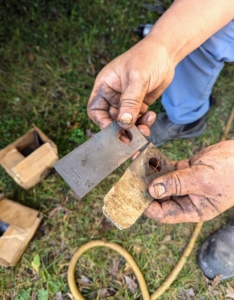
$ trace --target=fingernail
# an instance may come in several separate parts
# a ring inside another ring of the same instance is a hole
[[[150,114],[147,118],[147,120],[146,118],[147,123],[153,123],[155,120],[156,116],[154,114]]]
[[[160,184],[155,184],[154,186],[154,190],[156,195],[156,199],[157,198],[163,197],[161,196],[166,192],[165,188],[163,184],[159,183]]]
[[[123,124],[130,125],[132,121],[132,119],[133,119],[131,114],[129,113],[123,113],[118,121],[122,123]]]

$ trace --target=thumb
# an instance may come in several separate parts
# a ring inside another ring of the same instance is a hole
[[[122,91],[120,99],[119,111],[117,119],[120,126],[124,128],[129,128],[136,123],[140,111],[146,94],[148,89],[148,84],[143,82],[143,76],[137,72],[132,72],[121,78]],[[148,107],[149,106],[145,107],[145,112]]]
[[[167,174],[159,177],[150,184],[149,192],[153,198],[160,199],[165,197],[176,196],[180,196],[190,194],[194,194],[198,195],[203,196],[204,187],[211,182],[207,180],[211,171],[210,168],[206,168],[206,166],[202,165],[196,165],[191,167],[179,170],[174,171]]]

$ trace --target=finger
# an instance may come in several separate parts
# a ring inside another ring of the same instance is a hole
[[[171,160],[171,163],[176,167],[177,163],[177,161]],[[176,168],[175,168],[175,169],[176,169]]]
[[[133,159],[131,160],[135,160],[141,152],[139,151],[138,151],[134,154],[133,154],[131,158]]]
[[[222,212],[219,208],[215,200],[201,196],[193,195],[189,195],[187,196],[179,196],[173,197],[169,200],[161,202],[157,201],[153,201],[150,205],[145,212],[146,216],[156,221],[164,223],[169,223],[194,222],[207,221],[217,216]]]
[[[176,170],[185,169],[185,168],[189,168],[190,166],[189,160],[182,160],[177,162],[176,162],[175,166]]]
[[[131,136],[130,132],[126,131],[128,130],[122,129],[118,132],[119,139],[124,143],[127,144],[131,142]]]
[[[109,110],[109,114],[112,120],[116,120],[118,115],[118,109],[114,107],[110,107]]]
[[[195,194],[203,196],[207,195],[211,193],[212,195],[212,184],[209,179],[213,171],[213,169],[208,166],[204,165],[196,165],[191,167],[179,170],[174,171],[167,174],[159,177],[152,182],[149,188],[149,193],[150,191],[151,196],[157,199],[160,199],[167,196],[176,195],[178,196],[190,194]]]
[[[137,127],[141,133],[142,135],[146,136],[146,137],[150,135],[150,131],[149,127],[148,127],[144,125],[137,125]]]
[[[139,113],[141,109],[144,98],[148,90],[148,80],[144,80],[141,78],[148,78],[139,72],[137,71],[132,71],[131,73],[124,74],[121,79],[122,87],[122,93],[120,98],[120,102],[118,118],[118,122],[121,127],[125,128],[129,128],[136,123]]]
[[[146,125],[148,127],[152,126],[152,125],[155,121],[156,120],[156,116],[155,112],[151,111],[148,111],[145,113],[139,118],[138,119],[136,123],[138,125]]]
[[[156,221],[163,223],[170,223],[168,224],[187,222],[197,222],[201,221],[203,217],[191,201],[188,196],[182,196],[184,197],[179,197],[181,201],[169,200],[161,202],[156,201],[156,200],[152,202],[144,213],[146,216]]]
[[[87,109],[87,112],[90,118],[102,129],[109,125],[113,120],[112,119],[109,113],[109,108],[110,106],[106,99],[99,94],[97,94],[89,101]]]
[[[118,106],[120,95],[121,94],[111,88],[105,83],[100,84],[96,83],[91,94],[89,99],[87,108],[87,112],[89,116],[101,129],[113,122],[113,120],[117,118],[118,112]]]

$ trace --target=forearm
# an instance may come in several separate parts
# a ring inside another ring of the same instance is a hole
[[[182,59],[199,46],[212,35],[228,23],[234,18],[234,0],[192,0],[176,0],[157,22],[149,34],[145,39],[155,40],[155,46],[159,43],[163,45],[167,49],[170,59],[175,67]]]

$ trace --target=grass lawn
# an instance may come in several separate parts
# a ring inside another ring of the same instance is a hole
[[[61,158],[99,130],[86,115],[86,104],[96,76],[102,67],[115,57],[136,43],[140,39],[133,33],[133,29],[142,23],[150,23],[159,18],[157,14],[144,8],[143,2],[122,0],[116,1],[96,0],[76,1],[2,0],[0,6],[0,53],[1,57],[0,74],[0,150],[28,131],[34,123],[57,144]],[[178,260],[190,238],[195,224],[161,225],[143,217],[128,230],[120,231],[107,221],[102,213],[103,197],[123,173],[129,163],[128,161],[87,195],[81,202],[55,171],[39,184],[27,191],[20,188],[0,167],[0,193],[15,201],[41,211],[44,216],[42,223],[17,266],[12,268],[0,268],[0,300],[21,300],[72,299],[67,282],[67,270],[70,259],[79,246],[90,240],[103,239],[118,243],[131,253],[141,268],[151,293],[160,286]],[[116,294],[107,299],[141,299],[140,291],[135,285],[135,278],[125,261],[113,251],[100,248],[86,252],[80,260],[76,276],[86,299],[100,299],[110,294]],[[201,149],[220,141],[223,129],[233,104],[234,76],[234,63],[225,66],[214,88],[217,104],[209,111],[207,119],[208,129],[200,138],[188,140],[176,140],[165,145],[161,149],[168,158],[175,160],[188,158]],[[208,287],[196,263],[196,251],[204,240],[210,233],[224,225],[234,214],[234,210],[230,209],[214,219],[205,223],[191,256],[182,271],[172,285],[160,299],[166,300],[179,299],[223,299],[234,284],[233,279],[222,282],[214,289]],[[160,101],[154,107],[156,111],[161,111]],[[234,136],[233,125],[229,137]],[[164,1],[165,7],[172,1]]]

